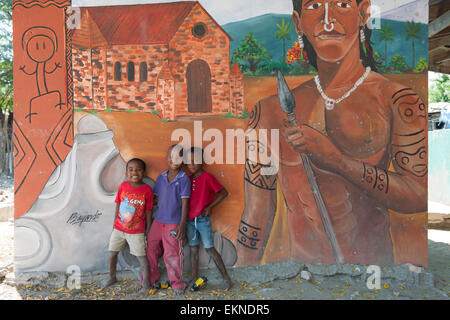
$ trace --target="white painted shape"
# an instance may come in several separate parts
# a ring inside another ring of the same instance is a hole
[[[40,243],[40,237],[38,233],[34,230],[24,226],[20,227],[16,227],[15,232],[15,238],[17,239],[15,242],[15,255],[16,259],[20,260],[32,256],[39,251]]]
[[[84,134],[95,133],[105,131],[109,130],[105,123],[102,119],[94,115],[86,115],[79,120],[77,125],[77,129],[79,134]]]
[[[71,199],[73,187],[74,189],[76,170],[76,157],[78,146],[75,142],[72,149],[67,156],[65,161],[60,166],[62,171],[58,181],[48,186],[46,185],[39,196],[37,200],[32,206],[27,214],[28,217],[42,218],[52,216],[59,213],[68,203]]]
[[[56,198],[64,192],[66,185],[70,186],[71,183],[74,179],[75,172],[69,168],[74,165],[71,160],[73,154],[76,154],[77,145],[75,143],[72,149],[66,157],[66,160],[58,166],[54,173],[50,178],[49,183],[48,181],[38,198],[40,200],[46,200]],[[29,211],[35,213],[35,204],[39,202],[35,202]],[[54,214],[52,209],[52,213],[47,211],[43,214],[47,215],[45,216]],[[64,206],[66,202],[59,199],[60,205]],[[53,208],[56,210],[59,208]]]
[[[27,217],[21,217],[15,221],[15,233],[14,237],[15,257],[15,268],[24,271],[36,268],[46,261],[51,253],[53,246],[51,237],[46,227],[42,223],[35,219],[31,219]]]
[[[109,192],[104,189],[102,183],[102,172],[109,162],[117,157],[125,164],[113,141],[114,133],[108,129],[102,119],[92,115],[88,115],[80,119],[81,124],[78,128],[85,133],[76,135],[74,142],[74,146],[64,162],[60,166],[60,172],[56,171],[42,191],[40,196],[29,211],[22,217],[16,220],[17,235],[16,240],[16,270],[21,271],[65,271],[70,265],[78,265],[83,272],[108,270],[108,252],[107,247],[114,220],[114,205],[115,192]],[[118,174],[108,178],[111,184],[119,186],[123,180]],[[96,219],[85,222],[79,219],[85,217],[92,217],[96,215]]]
[[[50,177],[47,183],[46,182],[46,186],[49,186],[55,184],[58,180],[61,174],[61,168],[59,165],[54,171]]]

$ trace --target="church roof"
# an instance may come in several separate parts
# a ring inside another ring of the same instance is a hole
[[[197,4],[204,10],[201,6],[198,1],[179,1],[179,2],[136,5],[104,6],[100,7],[86,7],[82,8],[82,28],[75,31],[73,38],[74,43],[77,44],[92,47],[92,44],[101,43],[88,38],[94,38],[99,39],[103,37],[109,45],[158,44],[165,44],[169,43],[181,25],[185,20],[192,10]],[[85,17],[89,17],[92,21],[89,25],[91,30],[96,32],[86,33],[86,23],[83,23]],[[102,37],[98,36],[96,28],[92,24],[96,26]]]

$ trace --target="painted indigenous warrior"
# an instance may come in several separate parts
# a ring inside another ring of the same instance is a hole
[[[307,263],[336,263],[336,259],[323,220],[323,216],[315,197],[316,191],[320,194],[345,263],[374,264],[390,264],[394,262],[393,245],[390,233],[389,209],[404,215],[427,211],[427,130],[426,107],[420,97],[410,88],[394,83],[377,73],[370,41],[371,31],[368,27],[370,0],[293,0],[294,10],[292,18],[299,37],[299,47],[306,51],[309,62],[319,71],[317,76],[292,90],[296,108],[294,112],[298,125],[290,126],[276,95],[260,100],[254,108],[248,126],[249,130],[280,129],[279,155],[280,165],[277,174],[270,176],[260,174],[265,165],[247,159],[245,174],[245,207],[239,229],[237,244],[240,265],[256,265],[261,263],[277,209],[277,184],[281,190],[286,205],[290,256],[292,260]],[[307,155],[319,190],[315,190],[309,182],[301,154]],[[246,150],[258,148],[263,153],[270,149],[270,144],[249,141]]]

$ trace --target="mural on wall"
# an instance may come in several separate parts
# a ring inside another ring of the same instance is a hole
[[[66,16],[65,7],[70,6],[70,1],[13,1],[14,73],[14,99],[15,105],[14,122],[15,197],[15,218],[20,217],[28,211],[55,168],[63,161],[72,147],[73,141],[73,113],[68,86],[71,76],[66,65],[67,53],[70,43],[69,35],[64,28]]]
[[[212,141],[209,129],[226,135],[227,130],[248,130],[260,133],[262,129],[280,129],[280,163],[277,175],[260,174],[265,165],[249,159],[231,164],[212,164],[205,167],[230,191],[227,199],[214,209],[212,220],[215,246],[228,266],[255,265],[293,260],[306,263],[413,264],[427,266],[427,107],[426,43],[427,28],[417,16],[401,21],[395,13],[404,6],[382,12],[379,30],[368,28],[373,22],[365,10],[377,0],[365,0],[344,4],[338,1],[279,1],[273,10],[286,13],[257,13],[255,8],[242,6],[247,18],[232,19],[233,10],[223,11],[227,5],[206,1],[181,1],[141,4],[92,6],[70,11],[70,1],[13,1],[15,108],[15,186],[16,266],[19,271],[65,271],[69,265],[79,265],[83,272],[108,270],[107,247],[114,217],[114,196],[125,175],[125,162],[137,156],[147,162],[146,181],[151,187],[159,173],[166,169],[165,157],[174,130],[185,129],[193,137],[200,136],[204,148]],[[119,257],[120,267],[138,272],[139,262],[125,250]],[[246,149],[270,154],[273,146],[260,141],[247,141]],[[395,42],[404,43],[398,51],[392,51],[389,28],[395,29]],[[200,266],[209,268],[213,263],[203,249],[200,255]],[[425,4],[421,0],[405,3],[412,12],[417,12]],[[76,29],[69,28],[66,22],[74,18],[80,20]],[[190,270],[189,249],[185,247],[185,269]],[[195,141],[182,141],[187,148]],[[230,147],[239,155],[238,144]]]
[[[427,109],[421,97],[409,86],[398,84],[378,74],[371,43],[372,32],[367,26],[370,1],[361,0],[354,4],[333,2],[312,2],[294,1],[293,25],[299,35],[297,46],[300,51],[300,58],[305,59],[319,71],[316,76],[290,91],[282,77],[278,81],[278,94],[259,101],[253,109],[249,126],[252,130],[281,129],[286,137],[280,141],[280,167],[277,175],[263,176],[260,171],[263,166],[249,162],[246,168],[245,201],[246,205],[239,230],[238,243],[238,258],[246,263],[257,264],[262,262],[271,233],[275,231],[272,226],[277,207],[277,182],[284,199],[287,236],[282,246],[289,246],[288,254],[293,260],[314,263],[355,263],[394,264],[394,238],[418,242],[418,235],[395,229],[389,211],[407,215],[425,212],[427,208]],[[256,141],[248,146],[269,150],[269,145]],[[420,233],[422,243],[426,241],[426,220]],[[418,255],[424,255],[427,251],[422,249]],[[282,234],[276,233],[278,242]]]
[[[218,115],[230,112],[239,116],[243,111],[243,95],[242,74],[237,65],[230,71],[230,37],[197,1],[173,3],[107,7],[90,7],[81,9],[81,27],[73,33],[73,56],[75,105],[78,109],[97,110],[114,110],[152,112],[158,114],[164,119],[175,120],[175,116],[210,113]]]

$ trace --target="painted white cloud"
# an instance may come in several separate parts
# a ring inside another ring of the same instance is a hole
[[[386,19],[400,21],[415,21],[413,22],[428,24],[429,19],[428,0],[417,0],[414,5],[410,5],[404,4],[397,8],[384,13],[382,16]]]
[[[225,24],[230,22],[243,20],[248,18],[270,13],[281,13],[288,14],[292,13],[292,4],[291,0],[199,0],[203,7],[216,19],[219,24]],[[73,6],[96,6],[119,5],[145,4],[152,3],[177,2],[173,0],[72,0]],[[380,7],[382,13],[391,10],[408,3],[415,2],[415,0],[372,0],[372,4]]]
[[[372,1],[372,3],[379,6],[382,10],[382,12],[385,12],[391,10],[408,3],[414,2],[416,1],[406,0],[379,0],[375,1]]]
[[[202,5],[216,20],[220,24],[225,24],[230,22],[243,20],[248,18],[270,13],[291,13],[293,8],[291,1],[278,1],[256,0],[201,0],[199,1]],[[177,2],[173,0],[73,0],[72,2],[73,6],[95,6],[118,5],[146,4],[150,3],[154,3]]]

